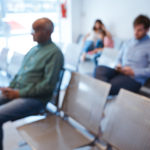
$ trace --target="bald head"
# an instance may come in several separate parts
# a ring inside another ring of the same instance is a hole
[[[39,19],[38,19],[34,22],[32,26],[33,30],[32,34],[33,36],[33,40],[39,42],[37,43],[42,43],[40,44],[47,42],[50,38],[51,40],[51,35],[54,29],[54,25],[53,25],[52,21],[47,18],[41,18]]]
[[[41,19],[37,19],[33,24],[33,29],[38,29],[39,28],[40,29],[41,28],[46,30],[51,33],[53,32],[54,28],[53,22],[49,19],[47,18],[39,18]]]

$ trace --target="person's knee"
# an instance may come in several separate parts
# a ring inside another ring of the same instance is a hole
[[[101,66],[97,66],[94,71],[93,76],[95,78],[97,78],[97,76],[100,70],[101,70],[100,67]]]
[[[113,86],[112,86],[110,91],[109,94],[110,95],[115,96],[113,95],[118,95],[120,88]]]
[[[94,77],[97,78],[106,72],[104,71],[108,69],[107,68],[106,66],[97,66],[94,71]]]

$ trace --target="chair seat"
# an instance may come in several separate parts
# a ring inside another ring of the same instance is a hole
[[[95,146],[87,146],[79,148],[72,149],[75,150],[106,150],[106,147],[104,147],[101,145],[97,143],[95,143]]]
[[[22,126],[17,128],[23,137],[31,147],[35,150],[71,150],[75,148],[79,147],[88,143],[92,141],[88,139],[88,138],[81,134],[80,132],[70,125],[70,124],[59,117],[55,116],[50,116],[45,119]]]
[[[88,146],[88,147],[77,148],[73,150],[103,150],[95,146],[93,147]]]

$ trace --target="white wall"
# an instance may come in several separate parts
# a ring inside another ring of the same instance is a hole
[[[72,15],[72,39],[75,43],[78,37],[81,32],[81,24],[82,26],[81,21],[82,18],[81,17],[83,4],[83,0],[71,0],[72,2],[71,8],[72,12],[71,11]]]
[[[74,22],[78,22],[81,26],[82,23],[82,26],[76,28],[76,31],[78,31],[78,33],[82,33],[85,34],[90,31],[92,27],[95,20],[95,19],[99,18],[101,19],[112,34],[120,38],[127,39],[132,37],[133,35],[133,31],[132,24],[135,17],[141,13],[150,16],[150,0],[80,0],[82,5],[81,15],[79,19],[77,18],[73,18],[75,19]],[[78,1],[76,0],[75,0],[73,1]],[[77,9],[76,12],[78,11]]]
[[[60,30],[61,38],[61,42],[63,43],[67,43],[76,42],[78,36],[81,32],[81,22],[82,6],[82,1],[84,0],[68,0],[67,3],[67,18],[61,18],[60,23],[60,27],[61,31]],[[60,16],[61,17],[61,13]]]

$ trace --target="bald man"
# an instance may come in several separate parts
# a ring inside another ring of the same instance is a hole
[[[8,121],[12,121],[36,114],[46,107],[46,103],[50,100],[58,78],[60,71],[63,66],[64,59],[62,54],[58,47],[53,43],[51,39],[51,35],[54,29],[53,23],[47,18],[42,18],[35,21],[32,26],[33,30],[32,32],[33,40],[39,44],[34,47],[28,52],[24,58],[22,65],[19,71],[10,84],[8,88],[0,88],[1,92],[0,105],[0,150],[4,149],[3,148],[2,144],[3,136],[2,127],[4,123]]]

